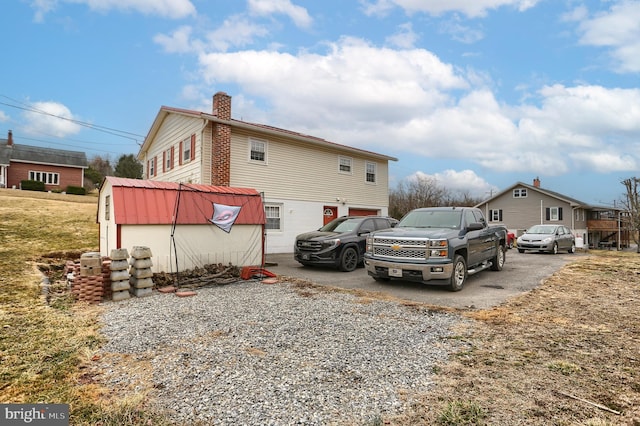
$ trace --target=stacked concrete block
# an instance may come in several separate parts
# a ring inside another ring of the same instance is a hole
[[[113,301],[118,301],[128,299],[130,298],[130,284],[129,280],[130,278],[128,270],[129,267],[128,262],[128,254],[127,249],[120,248],[122,249],[112,249],[110,255],[111,259],[110,266],[110,279],[111,283],[110,288],[112,293],[111,297]]]
[[[110,276],[111,272],[110,268],[111,264],[111,260],[108,258],[103,258],[102,265],[103,289],[103,299],[112,299],[111,281]]]
[[[80,261],[78,266],[74,266],[73,271],[66,274],[73,276],[71,289],[77,300],[89,303],[101,303],[104,294],[102,268],[102,260],[99,253],[95,252],[89,252],[81,255]],[[67,265],[68,270],[71,265]]]
[[[153,273],[151,267],[153,267],[151,250],[148,247],[136,246],[132,250],[131,257],[129,262],[131,266],[129,271],[130,277],[129,281],[131,285],[131,293],[137,297],[151,296],[153,288]]]

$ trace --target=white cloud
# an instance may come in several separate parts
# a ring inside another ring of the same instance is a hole
[[[248,6],[251,14],[261,16],[269,16],[275,14],[283,14],[289,17],[298,28],[307,28],[311,27],[313,20],[305,8],[295,5],[289,0],[248,0]]]
[[[43,134],[62,138],[71,135],[76,134],[81,130],[81,126],[72,121],[77,119],[66,106],[57,102],[48,101],[44,102],[34,102],[29,106],[35,111],[27,111],[23,112],[24,126],[24,133],[34,135],[41,135]]]
[[[427,13],[433,15],[439,15],[450,12],[458,12],[472,18],[485,16],[489,10],[496,9],[506,6],[510,6],[516,8],[520,11],[524,11],[535,6],[540,0],[475,0],[471,1],[467,0],[432,0],[428,1],[420,0],[381,0],[371,1],[361,0],[364,10],[367,15],[383,15],[389,12],[394,6],[402,8],[409,14],[417,12]]]
[[[592,171],[600,173],[607,173],[625,171],[638,171],[638,160],[627,154],[623,154],[615,152],[599,152],[595,151],[593,152],[575,153],[571,155],[575,161],[585,165]]]
[[[580,43],[593,46],[608,47],[612,48],[611,55],[615,62],[614,67],[617,71],[627,73],[640,71],[640,25],[640,2],[634,1],[623,1],[614,4],[608,12],[601,13],[590,19],[583,21],[578,28],[581,34]]]
[[[0,122],[5,122],[9,121],[10,117],[3,111],[0,110]]]
[[[199,38],[194,33],[192,26],[181,26],[169,34],[158,34],[154,36],[153,41],[163,47],[164,52],[171,53],[195,53],[199,54],[208,51],[224,52],[234,47],[242,47],[251,44],[259,37],[264,37],[268,35],[268,30],[261,26],[250,21],[245,17],[241,15],[235,15],[228,18],[217,28],[204,34]]]
[[[413,48],[418,38],[417,34],[413,30],[412,25],[409,21],[399,26],[398,31],[394,34],[386,38],[386,42],[390,45],[405,49]]]
[[[253,43],[256,38],[268,35],[268,30],[262,26],[254,23],[242,16],[237,15],[226,19],[222,25],[215,30],[208,33],[206,38],[210,47],[217,51],[225,51],[231,47],[242,47]]]
[[[360,39],[344,38],[328,45],[325,52],[302,51],[295,54],[271,51],[248,51],[208,53],[199,56],[201,81],[211,86],[228,85],[240,87],[242,98],[234,96],[233,115],[244,120],[260,122],[325,138],[336,142],[381,152],[409,153],[412,157],[441,160],[454,159],[474,163],[488,171],[529,173],[550,176],[576,171],[607,170],[628,171],[640,158],[636,144],[640,126],[640,89],[618,89],[592,85],[572,86],[553,85],[544,87],[520,105],[507,105],[498,101],[490,88],[490,81],[480,73],[456,69],[426,50],[417,48],[400,50],[374,46]],[[597,161],[606,152],[606,161]]]
[[[455,193],[464,194],[468,194],[474,197],[481,198],[488,198],[490,194],[498,192],[498,188],[490,184],[483,178],[479,176],[473,171],[468,169],[459,171],[449,169],[431,174],[419,171],[407,178],[419,177],[432,178],[441,186]]]
[[[125,11],[133,11],[148,15],[156,15],[172,19],[179,19],[196,14],[196,9],[190,0],[32,0],[31,5],[35,12],[35,21],[40,22],[43,20],[45,15],[55,9],[60,3],[83,4],[96,11],[106,12],[114,9]]]
[[[197,42],[192,41],[191,38],[192,28],[189,26],[181,26],[172,32],[170,35],[160,34],[154,35],[153,41],[162,46],[165,52],[170,53],[182,53],[195,52],[199,50]]]

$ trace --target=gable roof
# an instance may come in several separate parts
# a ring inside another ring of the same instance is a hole
[[[28,145],[16,144],[8,145],[8,139],[0,139],[0,165],[9,165],[10,161],[17,162],[22,162],[80,168],[87,168],[88,164],[86,156],[84,152],[32,146]]]
[[[565,195],[560,193],[532,185],[521,182],[516,182],[516,183],[508,187],[502,191],[478,204],[474,207],[480,206],[500,197],[518,187],[523,187],[528,189],[526,190],[537,192],[565,202],[569,204],[573,207],[577,207],[588,208],[594,210],[602,209],[611,210],[620,210],[614,208],[590,205],[590,204]]]
[[[104,179],[101,189],[101,194],[106,187],[111,187],[114,218],[116,224],[173,224],[175,216],[175,224],[211,224],[210,220],[213,216],[213,203],[234,206],[241,206],[240,212],[234,224],[265,224],[265,215],[260,193],[254,189],[191,184],[122,178],[108,176]]]
[[[170,114],[176,114],[212,122],[224,124],[234,127],[269,135],[283,137],[314,145],[328,147],[357,155],[361,155],[372,158],[384,161],[398,161],[397,158],[381,154],[366,150],[351,147],[326,140],[321,138],[267,125],[252,123],[234,119],[228,120],[221,119],[215,115],[207,113],[191,110],[162,106],[160,109],[138,154],[138,159],[143,158],[142,153],[146,152],[165,118]]]

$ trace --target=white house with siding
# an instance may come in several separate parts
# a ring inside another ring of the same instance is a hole
[[[146,178],[152,180],[223,186],[254,188],[262,194],[266,217],[266,253],[292,253],[295,235],[318,228],[335,217],[344,215],[367,214],[388,215],[389,161],[398,161],[394,157],[346,146],[315,137],[269,126],[231,119],[231,97],[220,91],[213,96],[213,111],[208,113],[162,106],[138,154],[138,158],[143,164]]]

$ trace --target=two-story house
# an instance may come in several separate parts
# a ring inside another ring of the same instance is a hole
[[[476,206],[482,210],[490,223],[503,224],[517,236],[523,234],[526,229],[536,224],[555,224],[567,226],[572,230],[576,238],[576,246],[596,248],[601,247],[629,247],[630,235],[626,225],[624,212],[620,209],[590,205],[562,194],[541,187],[539,178],[535,178],[532,185],[518,182],[509,187]]]
[[[233,119],[231,112],[231,96],[219,91],[213,97],[213,108],[211,113],[167,107],[161,107],[138,154],[143,166],[146,179],[208,185],[253,188],[262,193],[266,216],[266,253],[292,253],[295,236],[300,233],[316,229],[338,216],[370,214],[388,215],[388,162],[398,160],[393,157],[343,145],[320,138],[269,126]]]
[[[83,187],[84,171],[88,166],[86,154],[82,152],[39,147],[14,143],[12,131],[9,129],[7,139],[0,139],[0,188],[19,188],[22,180],[32,180],[44,182],[46,190],[63,191],[69,186]]]

